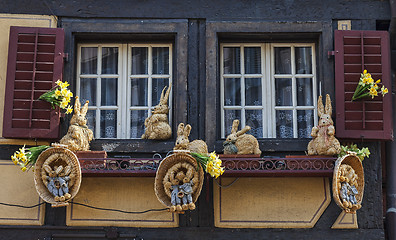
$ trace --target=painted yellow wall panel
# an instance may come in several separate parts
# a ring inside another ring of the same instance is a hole
[[[41,202],[41,201],[35,187],[33,175],[33,171],[23,172],[10,161],[12,160],[0,160],[0,187],[1,191],[0,198],[0,202],[28,206],[32,206]],[[44,212],[45,205],[29,209],[0,205],[0,224],[9,225],[44,225],[44,220],[45,210]]]
[[[9,34],[10,26],[40,27],[54,28],[57,24],[55,17],[44,15],[31,15],[9,14],[0,14],[0,97],[0,136],[2,136],[3,117],[4,111],[4,101],[5,89],[7,66],[8,54],[9,38]],[[7,144],[14,144],[12,140],[8,140]],[[4,140],[2,143],[4,144]]]
[[[326,178],[240,178],[234,184],[227,188],[220,188],[216,183],[214,186],[214,202],[215,226],[229,228],[309,228],[313,227],[331,201],[329,180]],[[235,179],[233,178],[221,178],[221,185],[228,185]]]
[[[97,207],[104,208],[121,209],[121,210],[134,212],[139,211],[144,211],[150,209],[160,209],[165,208],[157,199],[154,192],[154,178],[96,178],[84,177],[79,192],[73,201]],[[141,214],[130,214],[97,210],[73,204],[67,207],[67,226],[111,226],[134,227],[178,227],[178,215],[167,211],[157,212],[152,212]]]

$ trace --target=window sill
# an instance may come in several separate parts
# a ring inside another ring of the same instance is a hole
[[[259,144],[260,146],[260,150],[263,152],[302,152],[307,151],[307,147],[310,140],[313,140],[311,139],[258,139]],[[223,150],[223,145],[224,139],[222,140],[217,140],[216,143],[216,152],[222,152]]]
[[[166,141],[139,139],[98,139],[90,142],[91,150],[98,151],[105,151],[109,153],[115,152],[118,153],[166,153],[172,150],[176,140],[170,139]]]
[[[323,156],[288,156],[285,158],[272,158],[266,157],[262,158],[258,156],[254,157],[246,155],[222,155],[221,157],[225,171],[222,176],[227,177],[331,177],[333,173],[334,164],[337,159],[333,157]],[[79,157],[81,167],[83,176],[90,177],[154,177],[159,164],[162,159],[158,158],[133,158]]]

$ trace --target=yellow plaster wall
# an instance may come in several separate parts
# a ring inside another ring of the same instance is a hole
[[[0,187],[1,191],[0,198],[0,202],[28,206],[32,206],[42,202],[41,201],[35,187],[32,171],[26,172],[22,172],[19,167],[17,167],[9,160],[0,160]],[[11,225],[44,225],[44,220],[45,210],[44,212],[45,204],[38,207],[27,209],[15,207],[0,205],[0,224]]]
[[[330,187],[328,178],[240,178],[228,188],[221,188],[216,184],[214,184],[214,204],[215,226],[227,228],[312,228],[330,203],[331,199],[330,194]],[[221,185],[228,185],[236,178],[225,178],[221,177]]]
[[[10,26],[43,27],[56,27],[57,23],[55,18],[50,16],[36,15],[4,14],[0,14],[0,148],[2,144],[26,145],[35,145],[36,141],[19,139],[8,139],[2,138],[2,132],[4,108],[4,101],[6,80],[8,55],[9,35]],[[29,206],[35,205],[39,203],[40,199],[36,191],[32,172],[21,172],[19,167],[16,167],[10,160],[0,160],[0,187],[1,191],[0,198],[0,202]],[[0,224],[15,225],[40,225],[44,224],[44,205],[35,208],[27,209],[0,205]],[[36,144],[47,144],[49,143],[40,141]],[[13,154],[10,151],[9,155]]]
[[[8,53],[9,39],[9,32],[10,26],[40,27],[47,27],[56,28],[57,22],[55,18],[51,16],[43,15],[32,15],[10,14],[0,14],[0,97],[0,136],[2,136],[3,117],[4,111],[4,102],[5,88],[7,68]],[[18,140],[8,139],[4,139],[0,138],[0,144],[17,144]],[[30,141],[24,141],[24,143],[32,145],[36,143]]]
[[[124,178],[101,178],[87,177],[83,179],[79,192],[73,200],[74,202],[81,203],[96,207],[118,209],[131,212],[143,211],[151,209],[161,209],[165,208],[157,199],[154,192],[154,178]],[[152,212],[141,214],[131,214],[105,211],[93,209],[73,204],[67,207],[67,219],[66,224],[69,226],[105,226],[140,227],[178,227],[178,215],[167,211],[157,212]]]

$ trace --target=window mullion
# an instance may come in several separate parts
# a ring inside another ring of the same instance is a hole
[[[268,72],[267,77],[271,80],[267,82],[270,84],[269,89],[271,89],[271,93],[270,100],[267,106],[268,106],[269,104],[270,108],[269,112],[271,117],[269,118],[270,120],[269,125],[268,125],[270,129],[269,134],[271,134],[267,137],[271,138],[275,138],[276,136],[276,112],[275,108],[276,104],[275,97],[276,93],[275,84],[275,76],[274,78],[275,72],[275,58],[274,47],[270,44],[268,44],[266,49],[267,51],[267,55],[266,53],[267,58],[270,62],[270,66],[267,66]]]
[[[173,81],[173,73],[172,69],[173,63],[173,52],[172,47],[173,46],[169,45],[169,78],[168,83],[169,81],[169,86],[172,86],[169,97],[168,102],[169,111],[168,116],[169,116],[168,121],[172,129],[172,116],[173,100],[172,102],[173,96],[173,85],[172,87]]]
[[[97,75],[98,73],[97,82],[97,105],[98,107],[96,113],[96,134],[97,138],[100,138],[100,131],[101,127],[100,120],[101,112],[100,108],[101,104],[101,59],[100,57],[102,52],[101,49],[101,45],[98,45],[98,50],[97,57],[98,55],[97,66]]]
[[[221,46],[220,57],[220,94],[221,112],[221,137],[224,138],[225,138],[225,117],[224,95],[224,54],[224,46]]]
[[[241,58],[240,62],[241,66],[240,65],[241,75],[240,81],[241,87],[241,108],[242,106],[241,115],[241,129],[245,127],[246,122],[245,103],[245,75],[244,77],[245,72],[244,55],[244,46],[241,46],[240,49],[240,58]]]
[[[291,60],[292,80],[292,96],[293,108],[292,112],[293,120],[292,125],[293,123],[293,137],[296,138],[298,137],[298,132],[297,125],[298,127],[297,120],[297,112],[296,108],[297,104],[297,84],[296,75],[295,77],[296,72],[295,65],[296,67],[295,58],[295,48],[293,44],[291,47]]]
[[[266,80],[265,75],[267,71],[266,66],[267,60],[265,57],[265,44],[260,45],[261,63],[261,75],[260,80],[261,78],[262,96],[261,95],[262,101],[262,119],[263,133],[262,137],[267,139],[268,135],[268,121],[267,116],[269,116],[270,115],[266,114],[269,108],[268,109],[267,102],[267,89],[269,89],[267,85],[267,81]]]
[[[149,46],[148,49],[148,97],[148,116],[151,116],[152,100],[152,66],[152,46]]]
[[[118,88],[119,96],[119,102],[118,107],[120,114],[120,119],[117,119],[117,123],[119,127],[117,132],[119,132],[122,138],[126,138],[129,134],[130,131],[128,125],[128,112],[127,108],[129,100],[128,99],[129,83],[129,79],[127,69],[127,51],[128,47],[125,43],[119,46],[118,63],[118,82],[119,90]]]
[[[316,60],[315,52],[316,54],[315,45],[312,45],[311,48],[312,48],[311,53],[312,51],[312,76],[313,74],[311,81],[313,82],[312,87],[313,95],[314,117],[314,126],[316,126],[318,122],[317,107],[317,90],[316,71],[316,63],[315,58]]]

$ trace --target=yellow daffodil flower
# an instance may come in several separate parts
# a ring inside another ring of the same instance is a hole
[[[71,106],[67,106],[66,110],[66,114],[68,114],[72,113],[73,109]]]
[[[60,104],[60,108],[65,109],[68,105],[68,101],[67,103],[66,99],[63,99],[61,103]]]
[[[66,80],[65,82],[61,84],[61,88],[66,88],[70,85],[69,84]]]
[[[24,173],[27,169],[26,167],[22,167],[21,169]]]
[[[55,94],[57,97],[61,96],[61,92],[58,88],[56,91],[55,89]]]
[[[371,95],[373,99],[375,97],[373,96],[378,96],[378,93],[376,89],[372,87],[371,86],[369,93],[370,97]]]
[[[73,93],[72,92],[68,90],[66,96],[67,97],[71,98],[72,96],[73,98]]]
[[[384,87],[386,86],[382,86],[381,91],[381,92],[383,96],[388,93],[388,89],[386,88]]]
[[[57,85],[60,86],[61,86],[62,82],[62,80],[61,82],[59,78],[56,82]]]
[[[68,92],[67,88],[62,88],[61,90],[61,94],[63,97],[67,96]]]

